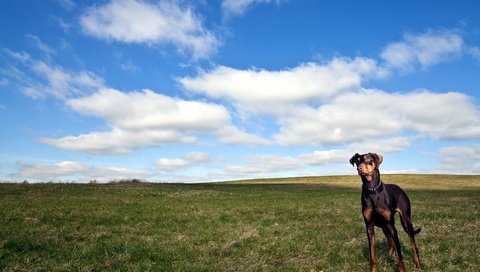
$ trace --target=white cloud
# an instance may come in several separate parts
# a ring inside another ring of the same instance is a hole
[[[407,137],[399,136],[397,137],[388,137],[377,139],[363,139],[348,145],[344,145],[340,148],[321,150],[315,150],[311,152],[303,153],[294,156],[274,155],[262,154],[247,156],[241,164],[230,165],[225,167],[223,176],[229,179],[236,178],[250,178],[282,176],[287,176],[291,175],[298,176],[305,172],[305,170],[314,167],[329,166],[329,170],[341,165],[347,165],[349,160],[353,154],[373,152],[384,155],[404,150],[410,145],[412,139]],[[347,170],[342,172],[349,173]]]
[[[379,68],[373,60],[364,58],[347,59],[343,58],[336,58],[325,64],[310,63],[303,64],[291,69],[276,71],[270,71],[259,69],[240,70],[224,66],[220,66],[209,72],[204,72],[195,77],[185,77],[178,80],[187,91],[202,93],[214,98],[225,98],[230,99],[244,107],[254,108],[256,110],[265,112],[276,112],[284,110],[286,105],[325,100],[344,92],[357,90],[366,79],[385,75],[383,70]]]
[[[18,61],[23,62],[28,62],[32,60],[31,56],[28,53],[24,52],[17,52],[7,49],[3,49],[2,51],[7,55]]]
[[[137,72],[141,71],[141,68],[130,60],[128,60],[119,64],[122,70],[132,72]]]
[[[168,170],[172,170],[182,168],[184,168],[190,165],[190,162],[184,159],[176,158],[177,159],[165,158],[161,158],[156,161],[156,165],[161,169]]]
[[[241,144],[253,146],[254,145],[270,145],[271,143],[269,140],[265,139],[260,136],[256,135],[243,131],[236,127],[232,125],[227,125],[217,129],[215,133],[221,143],[228,144]]]
[[[52,18],[61,29],[63,29],[64,33],[70,33],[71,29],[74,27],[71,23],[67,22],[61,18],[53,17]]]
[[[247,157],[244,163],[239,165],[233,165],[227,166],[224,171],[227,175],[235,177],[240,177],[244,176],[253,177],[258,176],[264,174],[269,174],[279,172],[284,172],[290,170],[295,170],[303,166],[302,165],[297,158],[287,156],[269,155],[261,155],[251,156]]]
[[[246,177],[250,178],[259,177],[267,177],[289,175],[298,175],[302,171],[309,167],[314,167],[337,164],[347,164],[349,159],[354,152],[349,149],[334,149],[330,150],[318,150],[308,153],[303,153],[295,156],[270,155],[266,154],[254,155],[246,157],[242,164],[228,165],[224,170],[224,175],[230,178],[241,178]]]
[[[438,156],[441,163],[439,171],[446,172],[462,174],[480,173],[480,145],[472,145],[470,146],[451,146],[442,148],[439,152]]]
[[[366,139],[390,136],[408,131],[413,131],[421,134],[425,134],[435,138],[452,139],[469,139],[480,137],[480,113],[469,97],[463,94],[454,92],[437,94],[427,91],[423,91],[404,94],[392,94],[375,90],[367,90],[357,93],[350,93],[338,96],[329,103],[321,106],[316,109],[305,107],[285,116],[279,116],[278,121],[281,126],[280,132],[274,136],[275,140],[282,145],[314,144],[331,145],[361,141]]]
[[[470,55],[477,61],[480,62],[480,47],[471,47],[469,50]]]
[[[214,33],[205,28],[200,19],[190,8],[182,8],[174,2],[168,1],[160,1],[156,3],[138,0],[113,0],[104,5],[91,7],[80,19],[81,28],[88,34],[103,39],[112,40],[129,43],[144,43],[149,45],[162,44],[170,44],[175,46],[181,51],[186,51],[191,53],[194,58],[203,58],[208,56],[215,51],[220,42]]]
[[[157,160],[155,164],[162,170],[176,170],[194,166],[196,165],[210,162],[212,159],[208,153],[200,152],[191,152],[186,154],[181,158],[162,158]]]
[[[268,4],[273,2],[278,4],[283,1],[279,0],[222,0],[222,7],[223,11],[226,16],[238,15],[242,15],[250,6],[263,3]]]
[[[403,36],[403,41],[390,44],[385,48],[381,54],[387,65],[394,68],[398,68],[402,70],[412,70],[418,65],[422,68],[426,68],[433,65],[449,60],[461,54],[464,48],[463,38],[458,34],[452,31],[427,31],[428,32],[419,35],[407,34]]]
[[[73,10],[76,6],[75,2],[72,0],[55,0],[61,7],[68,11],[69,11]]]
[[[1,78],[3,79],[0,79],[0,88],[1,86],[5,86],[9,85],[9,80],[5,78]]]
[[[34,42],[35,46],[47,56],[47,58],[49,58],[57,53],[56,52],[56,51],[49,46],[41,40],[38,36],[30,34],[27,34],[26,37]]]
[[[35,88],[35,92],[40,96],[51,95],[57,98],[64,99],[68,97],[81,95],[104,88],[104,80],[100,77],[88,71],[74,72],[69,72],[60,67],[53,66],[41,61],[35,61],[33,64],[32,69],[37,75],[43,78],[46,82],[40,84],[35,86],[29,86],[29,89]]]
[[[33,59],[28,53],[22,52],[16,52],[9,50],[4,50],[5,53],[20,63],[17,65],[11,65],[8,70],[2,72],[21,86],[20,89],[23,94],[34,99],[53,97],[59,99],[67,99],[71,97],[85,95],[96,91],[105,87],[104,79],[93,73],[85,70],[77,72],[69,71],[61,67],[39,60]]]
[[[171,143],[193,143],[197,141],[196,134],[204,135],[211,134],[218,137],[223,143],[246,144],[265,144],[269,142],[262,138],[242,131],[231,124],[229,112],[222,106],[210,103],[176,99],[148,90],[126,93],[112,89],[105,89],[90,96],[68,100],[67,104],[74,110],[85,115],[92,115],[102,118],[112,127],[112,131],[100,132],[93,132],[76,136],[69,136],[57,139],[47,138],[39,139],[40,142],[49,144],[60,148],[95,153],[127,153],[135,149],[150,146],[159,146]]]
[[[340,150],[335,149],[331,150],[325,150],[319,151],[317,150],[310,153],[301,154],[298,158],[302,165],[310,165],[317,166],[329,164],[344,163],[348,161],[349,156],[351,156],[352,152],[347,150]]]
[[[10,176],[19,179],[31,179],[39,181],[57,180],[87,181],[93,179],[103,182],[129,178],[143,178],[151,175],[147,171],[141,170],[133,170],[124,168],[112,167],[97,167],[70,161],[63,161],[56,163],[50,163],[38,162],[34,163],[18,162],[19,170]]]
[[[51,145],[59,148],[96,154],[125,154],[130,152],[135,149],[145,147],[159,146],[174,143],[192,144],[197,140],[194,136],[183,134],[179,131],[171,130],[140,130],[134,131],[114,128],[110,131],[100,132],[92,132],[75,136],[68,136],[61,138],[41,138],[36,141]]]
[[[397,137],[393,137],[369,139],[364,140],[350,144],[348,150],[350,150],[350,153],[366,153],[373,152],[383,154],[401,151],[409,147],[414,139],[410,137],[398,136]]]
[[[38,163],[32,164],[24,162],[19,162],[20,170],[15,176],[22,178],[37,178],[39,179],[57,177],[74,175],[80,173],[85,172],[89,169],[86,166],[78,163],[67,161],[56,163]]]
[[[134,130],[152,129],[173,130],[179,130],[181,129],[199,131],[209,131],[217,129],[219,126],[227,124],[230,120],[230,116],[228,111],[223,106],[209,103],[176,99],[148,90],[126,93],[113,89],[105,89],[86,97],[71,99],[66,103],[73,109],[78,112],[87,115],[92,115],[106,119],[112,126],[123,129]]]

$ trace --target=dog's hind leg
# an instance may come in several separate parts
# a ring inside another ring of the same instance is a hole
[[[405,231],[409,236],[411,242],[413,254],[414,262],[416,268],[420,268],[420,262],[418,249],[415,240],[415,234],[418,234],[421,230],[421,228],[416,229],[415,230],[411,221],[411,214],[409,209],[408,209],[404,212],[400,209],[397,208],[396,211],[399,213],[401,221],[402,226]]]

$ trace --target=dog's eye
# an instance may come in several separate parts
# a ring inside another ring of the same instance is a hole
[[[370,164],[373,160],[370,158],[366,158],[365,161],[365,163]]]

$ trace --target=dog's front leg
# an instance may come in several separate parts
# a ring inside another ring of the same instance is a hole
[[[377,272],[377,260],[376,256],[375,239],[375,234],[374,225],[372,224],[368,224],[367,227],[367,234],[370,252],[370,271],[373,272]]]

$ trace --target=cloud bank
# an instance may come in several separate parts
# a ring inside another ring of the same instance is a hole
[[[177,99],[148,90],[125,93],[114,89],[104,89],[92,95],[68,100],[67,105],[80,114],[96,116],[104,120],[112,129],[108,131],[92,132],[76,136],[68,136],[61,138],[42,138],[37,141],[61,148],[92,153],[105,154],[124,154],[143,147],[158,146],[175,143],[190,144],[197,142],[197,135],[214,135],[222,142],[234,144],[268,144],[268,140],[258,136],[252,135],[234,126],[231,121],[231,116],[225,107],[216,104],[210,103]]]
[[[472,102],[470,97],[460,93],[451,92],[447,93],[435,93],[425,90],[416,92],[393,94],[378,90],[363,90],[359,92],[350,93],[338,96],[327,104],[314,108],[305,107],[287,116],[282,115],[277,118],[280,125],[280,132],[275,135],[276,142],[282,145],[312,144],[331,145],[360,141],[364,139],[397,135],[402,133],[413,132],[426,135],[436,139],[473,139],[480,136],[480,112]]]
[[[242,70],[224,66],[218,66],[209,71],[201,71],[197,75],[177,79],[185,90],[215,99],[222,99],[232,102],[240,111],[256,116],[271,115],[279,130],[273,133],[272,138],[275,143],[284,146],[309,145],[332,146],[357,142],[369,138],[395,137],[409,133],[426,136],[435,139],[461,140],[478,138],[480,134],[480,112],[470,96],[457,92],[447,92],[441,93],[424,90],[396,93],[362,87],[371,80],[385,80],[394,75],[398,70],[412,72],[418,68],[425,69],[433,65],[450,60],[469,51],[461,36],[454,31],[437,31],[431,30],[416,35],[406,34],[401,41],[389,44],[381,53],[379,61],[370,58],[358,57],[353,59],[336,57],[324,63],[307,63],[285,70],[271,71],[255,68]]]
[[[325,64],[313,63],[306,63],[290,69],[275,71],[256,69],[241,70],[224,66],[220,66],[208,72],[201,72],[195,77],[184,77],[177,80],[188,91],[204,94],[213,98],[225,98],[231,100],[241,107],[253,109],[263,112],[277,112],[285,106],[314,101],[318,103],[329,99],[339,94],[358,90],[364,81],[372,78],[385,76],[385,71],[378,66],[374,60],[363,58],[350,59],[346,58],[335,58]]]
[[[29,163],[21,161],[17,163],[19,167],[18,171],[14,176],[19,179],[25,179],[42,180],[49,179],[53,180],[60,179],[64,180],[68,179],[76,181],[80,180],[85,182],[94,179],[101,182],[106,182],[114,180],[135,178],[142,177],[147,177],[149,173],[143,170],[136,170],[114,167],[97,167],[70,161],[63,161],[56,163],[47,163],[41,162],[33,163]]]
[[[206,163],[211,162],[212,158],[208,153],[200,152],[190,152],[186,154],[181,158],[162,158],[158,159],[155,163],[157,167],[163,170],[172,171],[172,170],[183,169],[197,165]]]

